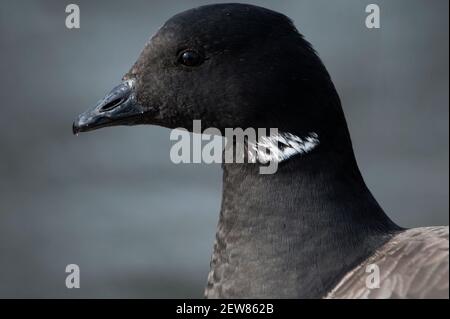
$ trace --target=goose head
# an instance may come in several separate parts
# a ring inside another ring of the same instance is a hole
[[[89,131],[109,126],[149,124],[172,128],[192,129],[193,120],[202,120],[202,127],[229,128],[274,128],[299,135],[313,131],[321,135],[334,136],[343,119],[341,112],[339,100],[327,71],[311,46],[296,29],[290,19],[279,13],[256,6],[244,4],[221,4],[203,6],[180,13],[168,20],[147,43],[136,62],[118,85],[93,108],[79,115],[73,124],[73,133]]]

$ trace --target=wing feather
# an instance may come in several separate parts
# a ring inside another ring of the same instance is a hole
[[[449,298],[449,226],[415,228],[406,230],[393,237],[390,241],[377,250],[370,258],[348,273],[325,298],[350,298],[412,298],[416,299],[429,298]],[[378,266],[379,272],[379,288],[368,287],[365,282],[372,272],[365,272],[371,264]]]

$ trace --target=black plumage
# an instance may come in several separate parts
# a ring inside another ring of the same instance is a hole
[[[191,129],[193,120],[201,118],[203,127],[216,127],[223,130],[228,127],[276,128],[302,137],[309,132],[316,132],[320,138],[320,145],[309,153],[295,156],[279,164],[276,175],[260,175],[256,164],[224,164],[222,206],[206,292],[206,297],[277,297],[318,298],[327,296],[346,275],[376,253],[383,254],[383,249],[405,231],[388,218],[367,188],[356,163],[348,130],[338,95],[327,71],[316,53],[286,16],[260,7],[241,4],[223,4],[199,7],[174,16],[149,41],[135,64],[124,77],[126,85],[114,91],[94,109],[81,115],[74,123],[74,133],[114,125],[154,124],[171,128],[180,127]],[[447,272],[438,274],[448,278],[448,228],[446,241],[440,241],[439,249],[447,250]],[[436,263],[445,265],[445,259],[437,258]],[[448,295],[448,286],[442,290]]]

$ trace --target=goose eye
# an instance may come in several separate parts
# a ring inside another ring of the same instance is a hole
[[[197,52],[193,50],[186,50],[181,53],[179,57],[179,61],[182,65],[193,67],[191,66],[196,66],[200,65],[203,61],[203,57]]]

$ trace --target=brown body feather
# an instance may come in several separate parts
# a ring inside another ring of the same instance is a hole
[[[449,298],[449,226],[444,227],[425,227],[409,229],[398,234],[378,250],[368,259],[346,275],[330,293],[327,298],[408,298]],[[365,283],[370,274],[366,270],[369,264],[376,264],[379,269],[379,288],[369,289]]]

